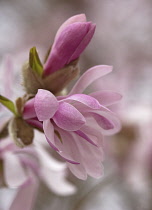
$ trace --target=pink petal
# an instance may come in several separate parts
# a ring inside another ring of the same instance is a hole
[[[76,95],[72,95],[62,100],[63,101],[70,102],[74,101],[79,102],[84,104],[92,109],[100,109],[101,107],[100,103],[94,98],[88,95],[82,94],[74,94]]]
[[[97,147],[93,147],[93,146],[84,141],[82,143],[81,138],[73,135],[75,141],[79,149],[80,154],[82,159],[83,166],[84,166],[86,171],[88,174],[89,175],[95,178],[100,178],[103,174],[103,170],[101,162],[103,161],[103,153],[102,149]]]
[[[86,140],[87,141],[91,144],[95,146],[96,146],[98,145],[94,143],[85,133],[80,130],[73,132],[75,133],[79,136]]]
[[[78,178],[82,180],[86,180],[87,178],[87,174],[82,164],[76,165],[72,165],[74,164],[67,163],[68,167],[73,174]]]
[[[99,147],[103,146],[103,136],[101,131],[95,128],[93,127],[95,127],[94,124],[90,124],[90,119],[89,121],[89,125],[87,121],[86,124],[86,125],[81,128],[81,132],[82,131],[89,136],[94,143],[95,144]]]
[[[75,142],[73,138],[73,136],[71,132],[67,132],[63,130],[58,128],[58,133],[59,131],[63,144],[57,137],[56,140],[56,144],[60,150],[61,152],[59,154],[67,159],[72,160],[79,162],[81,163],[79,164],[72,164],[68,162],[67,163],[68,166],[72,173],[77,177],[83,180],[85,180],[87,177],[87,175],[83,165],[80,153],[78,147]]]
[[[63,102],[59,104],[59,107],[53,118],[53,119],[57,126],[65,130],[72,131],[79,130],[85,123],[85,118],[83,116],[75,107],[68,103],[64,102]]]
[[[62,158],[66,161],[72,164],[77,164],[75,165],[79,164],[80,164],[80,163],[68,158],[66,158],[64,154],[62,153],[64,152],[61,152],[59,153]]]
[[[73,104],[76,109],[80,111],[78,112],[80,112],[84,115],[82,116],[87,116],[87,114],[93,110],[96,111],[94,110],[99,110],[105,112],[107,112],[113,114],[113,112],[111,110],[100,104],[100,108],[97,109],[93,108],[95,109],[91,108],[83,103],[77,103],[77,102]]]
[[[4,175],[6,184],[10,187],[18,187],[22,185],[27,179],[27,175],[17,155],[14,154],[10,152],[8,152],[5,154],[4,161]]]
[[[112,71],[112,67],[110,66],[103,65],[100,65],[93,67],[85,72],[76,83],[72,89],[69,94],[70,95],[81,93],[92,83],[96,80]]]
[[[88,33],[89,32],[91,23],[89,22],[79,22],[68,25],[62,32],[61,32],[52,48],[51,52],[44,66],[44,74],[47,75],[48,75],[62,68],[67,64],[73,60],[70,59],[73,54],[78,55],[73,58],[75,59],[81,55],[77,53],[75,54],[75,52],[79,46],[80,44],[80,48],[81,50],[76,51],[80,53],[85,49],[86,45],[86,43],[83,44],[83,40]],[[82,45],[81,43],[82,41]]]
[[[91,24],[90,26],[90,30],[89,28],[88,32],[84,38],[76,49],[75,51],[69,59],[68,63],[69,63],[74,60],[78,58],[79,56],[84,50],[87,46],[91,40],[95,32],[96,25],[95,24]]]
[[[108,130],[115,128],[114,127],[113,123],[105,117],[101,115],[94,113],[92,113],[92,115],[96,121],[103,129]]]
[[[120,100],[122,97],[123,96],[119,94],[119,93],[111,91],[99,91],[89,94],[91,96],[98,100],[100,104],[102,104],[104,106],[108,106],[113,104]]]
[[[46,137],[46,139],[48,143],[52,148],[53,149],[56,151],[59,151],[57,147],[56,147],[52,144],[51,140]]]
[[[58,107],[58,102],[55,96],[49,91],[41,89],[39,89],[38,92],[35,97],[34,105],[36,113],[37,116],[40,121],[42,121],[52,118],[56,111],[57,111]]]
[[[86,18],[85,14],[81,14],[73,16],[68,19],[61,25],[56,34],[54,42],[54,44],[60,34],[67,26],[76,22],[86,22]]]
[[[116,115],[115,117],[115,114],[111,112],[105,112],[101,110],[91,110],[90,112],[91,114],[94,113],[98,115],[99,115],[97,118],[94,114],[95,118],[95,119],[98,124],[101,127],[103,135],[112,135],[118,132],[119,130],[120,132],[121,126],[120,121]],[[101,119],[99,116],[102,116]]]
[[[79,164],[79,163],[81,160],[79,154],[79,150],[78,152],[77,147],[73,141],[72,137],[70,133],[71,132],[67,132],[62,130],[58,128],[59,129],[57,129],[61,137],[62,141],[61,143],[61,141],[56,135],[55,138],[55,142],[60,151],[59,153],[64,159],[73,164]]]
[[[25,184],[19,188],[19,189],[16,196],[11,205],[9,209],[10,210],[20,210],[22,209],[27,210],[31,210],[33,209],[36,198],[36,197],[38,190],[38,181],[33,179],[34,178],[29,178],[26,183],[27,184]]]
[[[43,130],[43,123],[37,120],[39,119],[35,118],[32,118],[34,119],[30,119],[26,120],[27,123],[33,126],[42,130]]]
[[[44,131],[47,141],[51,147],[57,151],[58,151],[58,149],[55,144],[54,137],[54,128],[50,120],[45,120],[43,123],[43,127]]]
[[[26,119],[35,118],[36,116],[36,114],[34,106],[34,100],[36,99],[32,98],[34,99],[30,99],[29,102],[28,100],[24,106],[23,115],[23,117],[26,121]]]

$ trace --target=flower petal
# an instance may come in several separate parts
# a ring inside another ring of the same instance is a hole
[[[101,107],[100,103],[94,98],[88,95],[82,94],[76,94],[72,95],[60,101],[64,101],[69,102],[74,101],[82,103],[89,107],[93,109],[100,109]]]
[[[86,117],[86,125],[81,128],[81,132],[82,131],[89,136],[94,143],[95,144],[99,147],[102,147],[103,145],[103,136],[101,131],[95,128],[97,127],[93,124],[95,123],[91,124],[90,119],[88,122]]]
[[[39,128],[41,130],[43,130],[43,123],[37,120],[39,119],[36,118],[32,118],[34,119],[30,119],[26,120],[26,122],[34,127]]]
[[[56,147],[52,144],[51,140],[46,137],[46,139],[48,143],[55,151],[59,151],[57,147]]]
[[[38,190],[38,181],[35,179],[31,177],[30,177],[24,185],[20,187],[9,209],[10,210],[19,210],[23,209],[24,206],[24,210],[29,210],[33,209],[36,198],[36,197]]]
[[[59,155],[64,158],[64,159],[70,163],[75,164],[80,164],[79,161],[80,161],[79,152],[77,151],[77,147],[73,141],[71,140],[73,140],[71,135],[70,132],[62,131],[64,130],[57,128],[59,129],[57,129],[61,137],[62,141],[61,143],[61,141],[56,135],[55,138],[55,142],[60,151],[59,150]]]
[[[80,138],[75,135],[73,135],[75,143],[76,143],[79,149],[80,155],[82,160],[81,165],[82,163],[87,173],[91,176],[95,178],[100,178],[103,174],[103,168],[101,163],[103,160],[103,153],[102,148],[94,147],[93,146],[89,144],[85,141],[82,142]]]
[[[38,92],[35,97],[34,105],[36,113],[37,116],[40,121],[42,121],[52,118],[56,111],[57,111],[58,107],[58,102],[55,96],[49,91],[41,89],[39,89]]]
[[[85,170],[85,169],[82,164],[76,165],[72,165],[74,164],[67,163],[68,167],[73,174],[78,178],[82,180],[86,180],[87,178],[87,174]]]
[[[102,104],[104,106],[108,106],[113,104],[120,100],[122,97],[122,95],[116,92],[105,90],[106,91],[100,91],[94,92],[90,94],[88,94],[98,100],[100,104]]]
[[[57,126],[65,130],[72,131],[79,130],[85,123],[85,118],[83,116],[75,107],[68,103],[64,102],[63,102],[59,104],[59,107],[57,111],[53,117],[53,119]]]
[[[59,151],[55,144],[54,137],[54,128],[50,120],[45,120],[43,123],[43,127],[47,142],[48,142],[51,147],[57,151]]]
[[[4,157],[4,175],[6,184],[10,187],[18,187],[22,185],[27,179],[27,174],[26,174],[24,169],[18,157],[14,154],[10,152],[7,152]]]
[[[80,163],[73,160],[69,158],[66,158],[64,154],[62,153],[64,152],[61,152],[59,153],[62,158],[66,161],[72,164],[80,164]]]
[[[86,22],[86,18],[85,14],[80,14],[73,16],[68,19],[61,25],[56,34],[54,42],[54,44],[60,34],[67,26],[76,22]]]
[[[59,154],[63,157],[67,158],[65,159],[74,160],[76,162],[81,163],[79,164],[72,164],[68,162],[67,163],[68,166],[72,173],[77,177],[83,180],[85,180],[87,177],[87,175],[81,159],[81,156],[78,147],[75,142],[73,138],[72,132],[67,132],[63,130],[58,128],[58,132],[60,133],[63,144],[59,139],[56,138],[56,144],[60,150]]]
[[[78,130],[74,132],[76,133],[76,134],[81,137],[87,141],[91,144],[95,146],[96,146],[98,145],[94,143],[85,133],[80,130]]]
[[[116,115],[112,112],[105,112],[101,110],[91,110],[90,113],[101,128],[102,130],[102,134],[105,135],[112,135],[118,132],[119,130],[120,132],[121,126],[120,121]],[[96,115],[93,115],[91,114],[95,114]]]
[[[30,99],[29,102],[28,100],[24,106],[23,115],[23,117],[26,121],[26,119],[35,118],[36,116],[36,114],[34,106],[34,100],[36,99],[32,98],[34,99]]]
[[[113,123],[105,117],[101,115],[94,113],[92,113],[92,115],[96,121],[103,129],[108,130],[115,128],[114,127]]]
[[[76,83],[72,89],[69,94],[70,95],[81,93],[92,83],[96,80],[112,71],[112,67],[110,66],[103,65],[100,65],[93,67],[85,72]]]
[[[74,60],[78,58],[79,56],[84,50],[87,46],[91,40],[95,32],[96,25],[94,24],[90,24],[90,29],[89,27],[88,32],[84,38],[81,42],[77,47],[75,50],[75,51],[69,59],[68,63],[69,63]]]

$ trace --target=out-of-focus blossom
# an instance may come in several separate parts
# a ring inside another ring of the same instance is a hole
[[[8,140],[1,140],[0,143],[0,159],[2,163],[2,167],[4,171],[3,171],[4,173],[2,177],[3,177],[5,184],[6,184],[11,187],[17,187],[24,183],[26,180],[26,174],[23,168],[18,156],[14,154],[15,150],[17,151],[18,149],[18,147],[11,142],[7,139]],[[15,169],[18,168],[18,170]]]
[[[95,31],[95,25],[90,22],[86,22],[86,18],[84,14],[80,14],[82,15],[77,15],[70,18],[65,22],[62,24],[57,33],[50,53],[44,66],[44,74],[45,76],[50,74],[62,68],[66,65],[78,58],[80,55],[84,50],[92,38],[93,35]]]
[[[109,66],[96,66],[84,73],[67,96],[60,96],[56,98],[51,92],[40,89],[34,99],[29,100],[25,105],[23,113],[24,119],[30,124],[42,128],[42,124],[38,124],[38,120],[43,123],[43,129],[47,140],[51,147],[53,147],[68,163],[69,168],[75,176],[81,179],[87,179],[87,174],[96,178],[101,176],[103,172],[101,162],[103,159],[103,153],[102,149],[103,143],[103,135],[108,135],[113,134],[120,129],[119,121],[115,115],[106,106],[110,105],[118,100],[120,100],[121,96],[115,92],[101,91],[86,95],[82,93],[91,83],[100,77],[108,73],[113,69]]]
[[[2,165],[0,173],[0,183],[5,185],[10,188],[18,188],[18,192],[12,205],[16,207],[11,207],[11,210],[16,208],[17,209],[21,209],[18,207],[23,203],[18,201],[23,201],[25,195],[26,197],[26,201],[30,199],[30,202],[26,208],[31,209],[32,208],[28,206],[34,205],[37,193],[40,178],[50,190],[59,195],[69,195],[73,194],[76,190],[76,188],[66,180],[66,167],[65,163],[62,163],[54,159],[46,150],[41,142],[42,140],[44,143],[44,136],[40,133],[36,131],[36,145],[24,149],[20,149],[11,142],[10,138],[4,139],[0,141],[0,162]],[[31,194],[27,196],[27,192]],[[38,140],[41,139],[41,141]]]
[[[59,195],[69,195],[73,194],[76,190],[76,188],[66,180],[66,165],[56,160],[48,154],[43,145],[39,141],[38,139],[41,138],[41,142],[44,137],[43,135],[37,132],[36,137],[37,141],[35,141],[37,145],[24,149],[20,149],[11,142],[9,138],[0,141],[0,162],[2,166],[0,173],[1,184],[5,184],[7,186],[11,188],[18,188],[18,191],[23,193],[17,193],[12,205],[16,206],[23,204],[18,200],[23,200],[27,192],[30,193],[30,196],[26,196],[26,200],[30,200],[31,201],[29,205],[33,205],[35,199],[37,194],[39,179],[43,181],[50,190]],[[27,209],[31,209],[28,206]]]
[[[1,121],[0,124],[0,185],[10,188],[17,188],[17,193],[9,209],[12,210],[20,210],[25,202],[25,209],[28,210],[34,209],[33,208],[38,191],[39,181],[43,181],[50,190],[56,194],[63,196],[70,195],[76,192],[76,188],[71,183],[66,180],[67,175],[66,171],[67,167],[65,163],[62,163],[54,159],[47,151],[46,147],[43,143],[45,138],[43,134],[35,130],[35,138],[36,140],[34,145],[21,149],[16,146],[13,142],[11,138],[7,136],[8,134],[6,128],[6,133],[2,132],[4,127],[8,120],[11,115],[6,109],[1,105],[0,110],[1,115],[0,116]],[[11,83],[8,90],[6,81],[8,77],[4,74],[5,75],[4,79],[1,79],[1,93],[4,93],[6,90],[6,95],[12,98],[14,95],[19,82],[16,76],[16,67],[14,70],[14,63],[12,58],[8,57],[4,60],[4,66],[5,74],[9,70],[11,74],[13,83],[13,89]],[[18,90],[18,92],[22,93],[22,90]],[[15,82],[15,78],[17,79]]]
[[[1,176],[0,177],[1,184],[10,188],[15,188],[19,189],[9,209],[12,210],[20,210],[22,203],[23,205],[22,201],[24,198],[26,203],[27,201],[27,204],[25,208],[26,210],[30,210],[34,204],[37,193],[38,187],[38,180],[34,174],[38,169],[38,165],[36,161],[31,157],[30,162],[31,160],[30,166],[28,163],[29,159],[24,154],[21,156],[19,155],[22,151],[10,141],[10,138],[1,139],[0,144],[0,161],[2,165],[0,172]]]

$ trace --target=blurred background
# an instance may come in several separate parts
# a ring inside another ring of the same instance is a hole
[[[59,197],[49,191],[46,187],[42,185],[39,191],[37,200],[34,210],[57,210],[62,208],[62,210],[107,210],[111,209],[116,210],[152,210],[152,133],[151,129],[152,125],[152,55],[152,0],[97,0],[79,0],[75,1],[65,0],[25,0],[0,0],[0,59],[1,63],[5,54],[13,54],[14,57],[21,54],[25,54],[25,61],[28,56],[28,52],[31,47],[36,46],[43,58],[45,53],[52,44],[56,32],[59,26],[68,18],[76,14],[85,13],[88,20],[97,24],[96,32],[90,44],[80,58],[80,63],[81,73],[92,66],[100,64],[112,65],[114,69],[112,73],[101,79],[91,86],[90,89],[111,89],[123,94],[123,99],[119,104],[112,107],[118,114],[122,122],[122,130],[116,136],[105,138],[105,159],[104,166],[105,174],[101,179],[97,180],[89,178],[86,182],[78,180],[70,175],[69,179],[77,186],[78,191],[75,195],[66,197]],[[0,206],[2,201],[9,197],[9,192],[3,190],[0,195]],[[7,210],[5,202],[0,209]]]

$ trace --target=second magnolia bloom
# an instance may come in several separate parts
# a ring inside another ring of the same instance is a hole
[[[121,98],[121,96],[115,92],[101,91],[87,95],[83,94],[83,91],[94,81],[100,77],[108,73],[113,69],[109,66],[96,66],[84,73],[70,92],[69,95],[56,97],[50,92],[46,90],[40,89],[33,100],[32,99],[25,104],[23,116],[28,123],[32,125],[43,129],[47,140],[51,147],[57,151],[67,162],[69,168],[74,175],[81,179],[87,179],[87,174],[97,178],[101,176],[103,172],[102,169],[103,153],[102,149],[103,145],[103,135],[109,135],[117,132],[120,128],[119,120],[116,117],[107,107]]]

